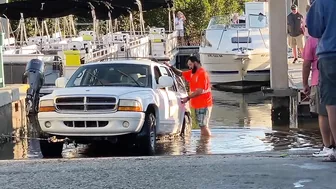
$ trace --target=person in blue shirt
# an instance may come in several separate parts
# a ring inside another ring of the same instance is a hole
[[[336,139],[336,18],[336,0],[315,0],[312,4],[307,14],[306,23],[309,35],[315,38],[318,38],[319,40],[317,48],[316,53],[318,57],[318,68],[320,73],[319,77],[321,104],[325,105],[328,113],[330,128],[334,139]],[[329,160],[336,161],[336,150],[329,156]]]

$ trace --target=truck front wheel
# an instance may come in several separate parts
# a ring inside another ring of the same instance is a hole
[[[145,121],[143,126],[144,132],[145,134],[142,136],[138,138],[138,142],[140,149],[141,153],[145,155],[153,155],[155,154],[156,142],[156,118],[153,112],[148,112],[145,117]]]

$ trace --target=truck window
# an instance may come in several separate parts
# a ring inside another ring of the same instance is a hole
[[[176,84],[177,88],[180,93],[186,93],[187,92],[185,86],[184,82],[182,78],[182,77],[175,75],[176,80]]]

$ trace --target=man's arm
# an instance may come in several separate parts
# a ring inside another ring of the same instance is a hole
[[[321,1],[315,1],[311,6],[307,14],[306,24],[307,26],[309,35],[315,38],[321,38],[325,30],[324,20],[323,11],[323,3],[322,5]]]
[[[205,73],[202,73],[202,74],[198,76],[198,81],[196,85],[196,90],[191,94],[187,97],[189,99],[194,98],[202,94],[203,94],[203,93],[205,90],[207,79],[206,81]]]
[[[309,38],[306,43],[303,51],[302,56],[304,60],[302,67],[302,80],[304,88],[308,88],[309,86],[308,81],[311,69],[311,65],[313,60],[314,60],[315,52],[312,48],[314,48],[311,45],[311,38]]]
[[[183,71],[180,70],[173,66],[170,66],[170,67],[175,74],[179,76],[182,76]]]
[[[202,94],[204,90],[204,89],[197,88],[199,89],[195,89],[197,90],[195,91],[187,97],[188,99],[189,101],[189,99],[194,98]]]
[[[287,33],[290,33],[292,31],[292,27],[291,27],[293,24],[292,17],[291,19],[291,15],[290,13],[287,17]]]
[[[306,23],[304,18],[301,14],[301,28],[304,35],[305,33],[306,27]]]
[[[309,86],[308,81],[311,69],[311,62],[313,61],[308,60],[304,60],[302,69],[302,73],[303,85],[304,87],[308,87]]]

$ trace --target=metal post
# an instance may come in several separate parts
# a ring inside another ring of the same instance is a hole
[[[306,18],[307,13],[306,9],[309,4],[308,0],[299,0],[298,3],[298,10],[301,15],[303,15],[304,19]]]
[[[286,0],[287,11],[287,15],[291,13],[291,5],[293,4],[293,0]]]
[[[3,59],[3,53],[4,37],[5,34],[4,33],[0,33],[0,88],[4,88],[5,86],[4,68]]]
[[[9,35],[9,31],[7,29],[9,26],[9,20],[5,18],[0,18],[1,23],[4,29],[6,30],[4,31],[6,35],[7,37]],[[0,4],[8,3],[8,0],[0,0]]]

